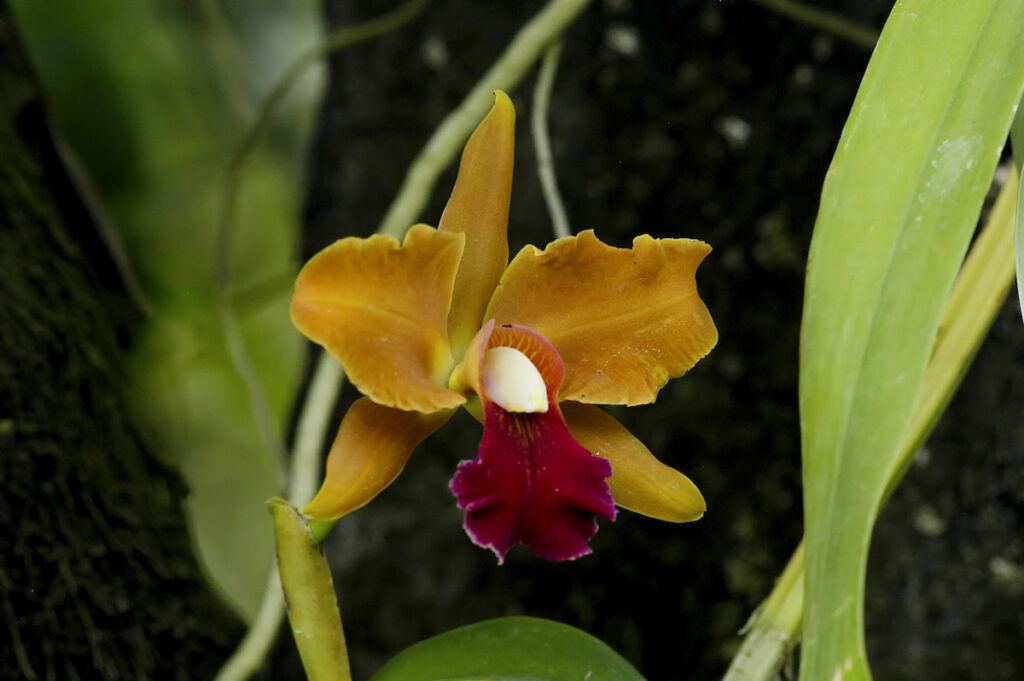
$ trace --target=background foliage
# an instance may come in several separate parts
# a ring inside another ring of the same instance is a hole
[[[292,59],[316,37],[316,6],[301,2],[285,10],[271,2],[232,7],[215,3],[101,2],[12,2],[61,131],[89,173],[123,266],[122,272],[146,317],[136,329],[128,363],[128,379],[154,449],[182,472],[191,489],[186,503],[203,566],[242,618],[252,616],[269,568],[273,544],[262,505],[252,503],[279,492],[283,437],[301,372],[301,344],[287,321],[287,303],[295,260],[304,151],[316,87],[305,87],[277,120],[270,141],[256,151],[243,174],[244,188],[237,207],[238,228],[229,245],[229,279],[222,284],[218,276],[219,226],[224,207],[227,165],[266,92]],[[252,368],[263,387],[255,398],[225,340],[218,305],[221,294],[230,297]],[[266,414],[254,418],[253,399]]]

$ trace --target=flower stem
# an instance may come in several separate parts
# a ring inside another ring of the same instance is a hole
[[[378,232],[398,239],[416,221],[427,202],[435,182],[442,171],[460,150],[472,131],[487,112],[492,103],[494,90],[510,91],[519,83],[544,49],[563,32],[591,0],[551,0],[548,4],[518,32],[501,56],[482,77],[454,111],[443,120],[409,168],[399,192],[382,221]]]
[[[830,32],[839,37],[868,49],[873,49],[878,40],[879,32],[873,28],[847,19],[835,13],[809,6],[794,0],[753,0],[754,2],[808,26]]]
[[[407,172],[406,179],[377,232],[399,236],[415,219],[424,206],[440,172],[450,162],[489,106],[493,89],[513,89],[546,45],[561,33],[591,0],[553,0],[519,32],[501,57],[454,111],[443,121]],[[306,69],[328,53],[395,28],[415,15],[424,5],[426,0],[410,0],[397,10],[361,26],[341,28],[297,59],[268,95],[230,165],[227,178],[218,249],[218,276],[222,322],[229,340],[237,331],[227,295],[228,253],[242,164],[266,125],[271,113]],[[337,363],[324,352],[318,365],[299,422],[289,479],[289,499],[308,499],[313,493],[325,426],[343,377]],[[287,593],[289,577],[279,580],[276,568],[270,575],[260,608],[244,640],[217,676],[215,681],[243,681],[261,665],[276,633],[284,607],[280,582]],[[292,576],[313,568],[301,564],[302,559],[312,560],[307,543],[317,548],[335,523],[303,523],[307,538],[300,541],[294,527],[289,530],[281,500],[270,504],[277,525],[280,518],[283,529],[294,533],[277,552],[298,551],[300,557],[284,556],[281,561],[292,565]],[[312,626],[337,627],[337,640],[345,657],[344,672],[333,669],[334,679],[350,680],[339,613],[336,608],[321,622],[310,614]],[[312,631],[296,624],[290,612],[300,653],[305,645],[300,638]],[[234,356],[242,374],[249,363],[240,344]],[[311,653],[316,660],[327,660],[318,653]],[[308,678],[315,679],[313,671],[307,666]],[[254,393],[254,403],[262,395]],[[327,622],[332,614],[336,622]]]
[[[395,10],[361,24],[343,27],[331,33],[296,59],[262,102],[256,116],[231,160],[226,175],[217,251],[217,287],[220,318],[236,369],[248,385],[253,408],[265,443],[269,451],[280,450],[279,440],[272,432],[262,387],[251,365],[235,320],[229,291],[230,271],[229,249],[243,165],[247,157],[266,128],[271,116],[306,70],[328,54],[364,40],[376,37],[394,29],[411,19],[423,9],[427,0],[410,0]],[[315,489],[326,424],[338,394],[343,376],[340,366],[326,353],[322,353],[301,413],[287,481],[287,496],[292,499],[309,500]],[[269,573],[258,609],[242,641],[215,677],[215,681],[242,681],[249,678],[262,664],[274,641],[285,607],[278,571],[275,565]]]
[[[281,589],[276,564],[270,570],[257,611],[242,641],[219,671],[214,681],[241,681],[250,677],[259,669],[276,637],[284,610],[284,596]]]
[[[324,521],[323,520],[309,519],[309,527],[311,535],[316,543],[321,543],[325,540],[327,536],[337,523],[339,519]]]
[[[547,114],[557,66],[562,46],[562,41],[552,42],[545,52],[535,85],[531,125],[537,160],[537,169],[544,196],[552,221],[553,232],[556,238],[571,236],[567,214],[558,189],[547,125]]]
[[[318,362],[309,386],[297,425],[289,476],[288,498],[297,503],[307,503],[315,493],[320,477],[324,436],[338,397],[344,376],[340,363],[327,352],[322,350],[319,354]]]

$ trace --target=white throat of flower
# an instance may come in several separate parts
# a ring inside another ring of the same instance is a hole
[[[482,388],[488,398],[508,412],[525,413],[542,413],[548,410],[547,388],[539,371],[525,354],[511,347],[500,346],[489,349],[485,353],[481,378]]]

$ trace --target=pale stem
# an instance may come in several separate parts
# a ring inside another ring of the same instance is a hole
[[[284,610],[284,596],[281,588],[276,562],[270,569],[267,581],[264,587],[258,609],[244,637],[218,673],[213,681],[242,681],[251,677],[262,665],[276,637]]]
[[[553,231],[556,238],[567,237],[571,235],[567,214],[559,193],[547,125],[547,116],[554,79],[563,42],[558,41],[553,43],[546,49],[535,85],[531,121],[531,126],[537,161],[537,169],[543,193],[552,222]]]
[[[875,29],[852,21],[832,12],[809,6],[794,0],[752,0],[757,4],[764,6],[808,26],[828,31],[848,41],[869,49],[874,49],[880,32]]]
[[[289,478],[288,498],[303,505],[312,498],[320,481],[323,445],[328,422],[333,412],[344,376],[340,363],[326,351],[321,351],[306,396],[303,408],[297,424]]]
[[[289,475],[288,498],[307,501],[315,491],[319,476],[321,455],[327,426],[339,394],[343,376],[340,364],[326,352],[321,352],[316,369],[305,397],[297,428]],[[240,681],[247,679],[259,669],[272,645],[284,613],[285,603],[276,563],[271,568],[258,609],[250,626],[239,645],[215,678],[215,681]],[[321,535],[315,541],[323,541]]]
[[[413,18],[426,5],[426,0],[410,0],[395,10],[364,23],[335,30],[297,59],[267,95],[229,165],[225,181],[225,195],[218,236],[217,259],[217,286],[219,313],[233,362],[248,388],[255,416],[268,452],[282,452],[283,448],[274,432],[262,386],[250,361],[234,316],[230,291],[230,243],[241,178],[241,170],[248,155],[265,129],[273,113],[306,70],[331,52],[390,31]],[[309,500],[315,490],[327,424],[343,380],[342,367],[325,353],[321,355],[301,412],[287,482],[287,496],[291,499]],[[215,681],[245,681],[261,667],[278,631],[285,606],[277,566],[273,565],[270,570],[257,611],[243,639],[215,677]]]
[[[494,89],[510,90],[519,83],[542,49],[563,31],[591,0],[551,0],[515,37],[503,54],[462,102],[436,130],[411,167],[377,232],[397,236],[412,224],[425,203],[441,170],[450,162],[489,107]],[[395,11],[360,26],[341,28],[298,59],[268,96],[229,168],[218,246],[218,277],[221,318],[236,367],[247,383],[258,418],[269,448],[272,452],[275,438],[268,438],[269,415],[261,387],[246,354],[230,307],[228,254],[242,163],[269,119],[270,114],[304,70],[330,52],[380,34],[411,18],[425,4],[425,0],[412,0]],[[314,386],[332,394],[327,400],[321,394],[316,401],[326,404],[336,397],[342,376],[339,367],[333,379],[330,374],[333,361],[323,353],[302,411],[290,477],[289,497],[307,499],[313,492],[330,407],[319,409],[316,420],[307,413],[313,409]],[[217,676],[216,681],[243,681],[261,666],[280,623],[284,604],[276,568],[271,574],[254,621],[241,644]],[[305,525],[310,542],[318,546],[334,522]],[[340,613],[334,608],[339,633],[341,629]],[[308,494],[300,490],[308,485]]]
[[[551,0],[540,12],[517,33],[504,52],[456,108],[441,123],[410,166],[397,196],[382,220],[378,232],[398,239],[418,219],[429,198],[433,187],[438,177],[460,150],[471,133],[492,105],[494,90],[510,91],[519,83],[544,49],[563,32],[563,31],[592,0]]]

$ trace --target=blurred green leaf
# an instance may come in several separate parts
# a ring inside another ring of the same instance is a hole
[[[482,622],[457,629],[416,644],[395,656],[373,676],[371,681],[447,681],[492,679],[534,681],[643,681],[643,677],[617,653],[596,638],[582,631],[561,623],[531,617],[509,617]]]
[[[280,493],[281,444],[261,437],[252,405],[254,398],[227,349],[217,309],[217,229],[224,199],[226,169],[265,92],[302,48],[316,42],[319,17],[316,3],[238,3],[96,0],[92,2],[15,0],[12,5],[62,135],[87,171],[128,262],[125,276],[138,282],[148,313],[133,339],[128,376],[139,415],[149,429],[155,451],[181,471],[190,490],[187,505],[201,564],[230,605],[246,620],[254,613],[273,558],[273,539],[263,509],[266,498]],[[270,128],[273,144],[257,147],[244,168],[230,255],[228,295],[271,422],[265,430],[281,441],[301,372],[303,341],[290,325],[287,309],[290,283],[296,268],[304,147],[308,139],[318,91],[316,77],[303,81]]]
[[[871,530],[885,490],[898,464],[900,445],[915,407],[944,306],[975,225],[1024,83],[1024,4],[1011,0],[981,0],[969,3],[934,3],[927,0],[907,0],[896,4],[868,68],[827,177],[810,252],[801,343],[800,407],[802,424],[806,542],[806,576],[801,677],[807,679],[870,679],[863,638],[863,587]]]

